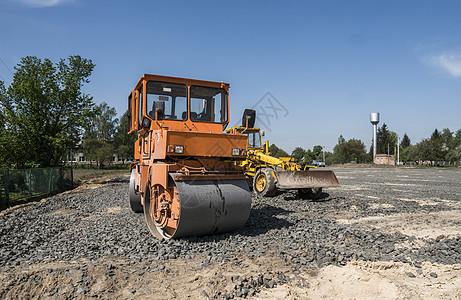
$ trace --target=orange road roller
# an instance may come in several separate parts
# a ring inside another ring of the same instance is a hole
[[[229,122],[229,83],[224,83],[155,75],[144,74],[128,97],[129,133],[136,133],[138,138],[135,144],[135,162],[131,164],[129,195],[131,209],[136,212],[143,212],[148,226],[152,234],[160,239],[165,239],[212,234],[232,231],[243,226],[247,222],[251,207],[251,196],[243,169],[233,162],[246,159],[247,154],[248,136],[239,133],[231,134],[223,133]]]

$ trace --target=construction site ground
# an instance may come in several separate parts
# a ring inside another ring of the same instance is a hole
[[[326,189],[319,200],[300,200],[295,191],[285,191],[272,198],[253,197],[251,216],[245,227],[230,233],[201,237],[189,237],[171,241],[159,241],[149,233],[142,214],[135,214],[129,209],[128,196],[129,174],[112,173],[98,179],[92,178],[78,188],[37,202],[8,209],[0,213],[0,299],[7,299],[210,299],[248,298],[254,299],[461,299],[461,169],[373,168],[334,167],[341,187]]]

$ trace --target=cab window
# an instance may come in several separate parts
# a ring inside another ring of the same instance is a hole
[[[146,113],[151,119],[164,120],[177,120],[182,121],[187,120],[187,86],[182,84],[166,83],[163,82],[149,81],[146,88]]]
[[[219,123],[223,123],[227,122],[227,94],[225,89],[208,87],[196,86],[190,86],[190,117],[192,121],[203,122]]]
[[[141,86],[138,90],[138,101],[139,105],[138,106],[138,123],[139,127],[141,127],[141,123],[143,114],[142,115],[143,101],[143,85],[141,85]]]
[[[248,147],[251,148],[261,148],[261,141],[259,132],[251,132],[247,134],[248,136]]]

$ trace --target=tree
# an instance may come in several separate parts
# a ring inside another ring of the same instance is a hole
[[[8,130],[8,152],[3,154],[8,157],[7,165],[16,167],[39,166],[44,167],[60,165],[67,150],[75,147],[80,139],[80,133],[83,126],[93,105],[92,97],[82,92],[83,85],[89,82],[88,78],[91,74],[95,66],[92,61],[76,55],[63,59],[54,64],[48,59],[40,59],[34,56],[23,57],[16,67],[12,82],[8,89],[0,89],[1,109],[4,116],[4,125]]]
[[[112,163],[112,159],[114,152],[114,148],[107,142],[96,139],[88,139],[83,142],[82,146],[84,154],[87,160],[91,161],[96,161],[98,167],[101,168],[105,165],[109,165]]]
[[[451,143],[450,148],[452,149],[456,148],[456,147],[461,145],[461,129],[460,129],[455,132],[457,133],[455,133]]]
[[[453,136],[453,132],[451,132],[448,128],[444,128],[442,131],[441,135],[441,139],[443,142],[443,146],[442,146],[444,151],[447,152],[451,149],[455,148],[453,144],[454,137]]]
[[[400,153],[400,160],[404,162],[411,161],[415,161],[419,159],[417,153],[417,146],[411,145],[409,145],[401,150]]]
[[[404,149],[410,146],[411,145],[411,141],[407,134],[405,133],[401,141],[400,146],[403,150]]]
[[[461,161],[461,145],[458,145],[458,146],[450,150],[447,155],[447,159],[450,161]]]
[[[293,150],[292,155],[292,156],[295,162],[299,162],[303,161],[305,156],[306,152],[303,148],[299,147],[297,147]]]
[[[0,111],[0,168],[7,167],[7,166],[6,162],[8,158],[6,155],[8,152],[7,148],[8,140],[8,136],[7,131],[5,127],[5,118],[1,110]],[[0,89],[4,88],[3,82],[0,81]],[[2,93],[0,91],[0,97]]]
[[[338,139],[338,144],[342,144],[346,142],[343,136],[341,134]]]
[[[431,136],[430,140],[427,140],[427,143],[423,144],[427,147],[426,151],[428,155],[426,159],[433,160],[444,160],[448,150],[447,146],[442,137],[442,134],[437,130],[439,129],[435,129]],[[451,136],[451,131],[450,134]]]
[[[285,151],[283,149],[279,148],[274,144],[271,144],[269,147],[269,151],[271,154],[273,156],[278,158],[279,157],[289,157],[289,154]]]
[[[439,131],[437,130],[439,129],[435,129],[431,136],[431,140],[437,140],[441,138],[441,135]]]
[[[115,108],[109,106],[106,102],[103,102],[98,105],[96,105],[89,115],[89,119],[85,126],[84,139],[97,139],[106,142],[111,142],[114,140],[114,136],[116,132],[116,125],[118,124],[118,120],[116,117],[117,114]]]
[[[379,154],[387,153],[388,148],[387,147],[391,145],[391,136],[388,128],[387,127],[386,122],[382,125],[384,126],[378,127],[378,131],[376,134],[376,139],[377,143],[376,144],[376,153]]]
[[[346,163],[352,161],[360,162],[360,161],[364,160],[367,154],[366,152],[366,148],[364,144],[361,140],[353,139],[348,140],[346,143],[344,139],[341,135],[338,140],[338,144],[334,147],[333,160],[336,163]]]
[[[398,142],[398,135],[394,131],[390,131],[385,123],[383,123],[382,127],[379,127],[377,131],[377,154],[387,154],[389,150],[389,154],[396,154],[394,150]]]
[[[116,129],[114,137],[114,144],[116,152],[123,161],[128,158],[134,156],[134,144],[137,139],[136,133],[128,134],[129,124],[130,120],[129,119],[128,110],[121,118],[119,124]]]
[[[317,145],[313,147],[312,151],[313,159],[319,160],[323,160],[323,147],[319,145]]]

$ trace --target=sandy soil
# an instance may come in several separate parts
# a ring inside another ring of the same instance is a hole
[[[232,291],[241,278],[252,280],[269,273],[286,275],[287,283],[271,288],[261,287],[261,292],[247,299],[461,299],[461,265],[445,265],[422,263],[421,274],[407,264],[391,262],[373,262],[353,261],[342,267],[332,266],[300,273],[296,275],[291,273],[289,266],[279,259],[272,257],[262,257],[255,259],[235,257],[233,261],[225,264],[215,263],[204,268],[199,261],[170,260],[163,262],[146,262],[141,265],[133,265],[115,258],[96,262],[56,263],[56,262],[34,265],[25,270],[11,270],[16,276],[12,279],[3,274],[0,278],[5,286],[15,285],[19,282],[28,281],[18,289],[13,289],[5,297],[9,299],[34,298],[48,298],[48,294],[54,294],[59,299],[69,297],[80,299],[87,297],[95,297],[109,299],[206,299],[220,291]],[[74,285],[83,281],[88,288],[85,295],[74,292]],[[38,285],[34,279],[39,277],[44,281]],[[415,276],[409,278],[409,271]]]

